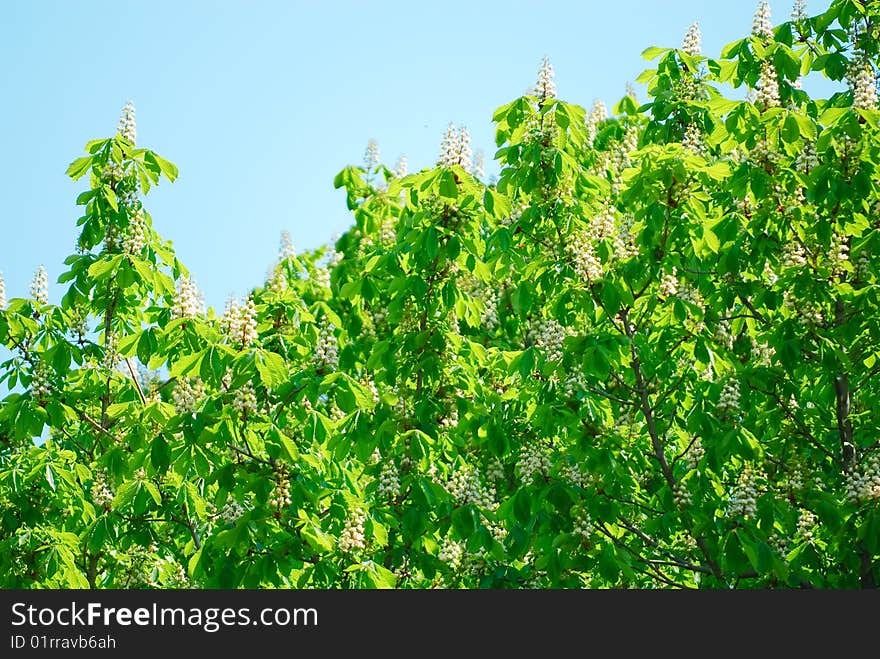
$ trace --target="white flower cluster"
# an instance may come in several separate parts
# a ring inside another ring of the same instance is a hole
[[[836,232],[832,237],[831,244],[828,256],[832,264],[835,274],[840,274],[842,271],[842,267],[849,259],[849,245],[846,237]]]
[[[193,280],[188,275],[183,275],[178,281],[176,287],[172,310],[172,315],[176,318],[185,318],[192,319],[204,314],[204,299]]]
[[[369,141],[365,151],[364,160],[365,170],[370,171],[380,164],[380,152],[378,142],[374,139],[371,138]]]
[[[156,584],[156,587],[161,587],[167,589],[183,589],[187,588],[190,582],[186,569],[180,563],[170,556],[157,560],[156,564],[158,569],[167,575],[162,583]]]
[[[136,144],[136,132],[135,107],[132,101],[128,101],[123,108],[117,130],[120,135],[132,144]]]
[[[481,180],[485,177],[485,156],[483,151],[479,148],[474,155],[473,164],[471,172],[474,177]]]
[[[580,231],[573,234],[567,245],[567,250],[573,261],[573,266],[578,277],[588,284],[600,280],[603,276],[603,265],[596,254],[589,232]]]
[[[481,322],[488,330],[492,330],[497,327],[499,323],[498,312],[498,298],[494,295],[488,295],[483,300],[484,306],[484,310],[481,315]]]
[[[602,206],[600,211],[592,219],[589,225],[589,229],[592,239],[596,241],[601,241],[615,236],[616,232],[615,221],[617,210],[611,203],[606,201]]]
[[[141,389],[144,392],[148,402],[151,402],[152,397],[156,402],[161,401],[159,390],[161,383],[161,377],[158,371],[148,369],[142,365],[138,367],[138,377]]]
[[[554,81],[554,72],[553,67],[549,60],[549,58],[545,56],[542,61],[539,69],[537,82],[534,89],[535,95],[542,100],[556,97],[556,85]]]
[[[799,268],[807,265],[807,257],[803,246],[798,240],[791,240],[786,244],[784,249],[782,263],[784,267],[792,267]]]
[[[105,337],[103,348],[103,356],[102,365],[105,370],[114,370],[122,359],[118,351],[118,338],[115,332],[110,331]]]
[[[690,122],[686,128],[682,141],[682,147],[697,155],[705,156],[707,152],[707,148],[703,140],[702,130],[696,123]]]
[[[383,464],[378,479],[377,494],[380,499],[393,501],[399,496],[401,484],[400,483],[399,471],[396,465],[391,459]]]
[[[758,366],[769,367],[772,363],[772,359],[775,354],[775,348],[764,342],[759,342],[752,337],[751,354],[752,358]]]
[[[551,455],[549,447],[536,441],[522,445],[520,450],[518,460],[515,467],[515,473],[525,482],[529,482],[534,480],[539,477],[546,476],[550,469],[551,465]]]
[[[813,301],[800,300],[797,296],[793,295],[788,289],[783,292],[783,307],[793,312],[796,316],[799,323],[804,326],[820,326],[824,324],[825,320],[821,306],[817,302]]]
[[[795,161],[795,167],[796,171],[802,174],[807,174],[819,164],[815,143],[811,141],[806,141],[803,147],[799,152]]]
[[[802,23],[808,19],[808,16],[806,10],[806,0],[795,0],[791,14],[791,21],[795,23]]]
[[[772,140],[762,137],[760,137],[752,148],[745,155],[741,162],[756,162],[764,164],[775,164],[780,160],[781,154]],[[754,95],[749,101],[754,103],[757,102],[757,95]],[[774,185],[777,195],[780,190],[780,184]]]
[[[871,272],[871,256],[869,250],[864,250],[860,253],[856,262],[855,271],[856,278],[864,283],[870,278]]]
[[[6,308],[7,302],[5,282],[2,276],[2,272],[0,272],[0,312]]]
[[[455,571],[460,567],[464,551],[464,544],[453,540],[447,537],[442,542],[438,553],[438,557],[442,562],[446,563],[451,570]]]
[[[119,205],[133,211],[138,203],[138,188],[136,182],[131,182],[127,185],[118,187],[116,192],[119,203]]]
[[[778,276],[769,262],[765,262],[762,274],[767,283],[771,286],[775,285],[778,280]]]
[[[722,319],[716,325],[713,335],[715,342],[719,345],[724,347],[728,350],[733,350],[734,342],[734,337],[731,330],[730,320]]]
[[[799,514],[795,537],[795,542],[809,543],[814,540],[814,529],[818,522],[817,516],[809,510],[802,509]]]
[[[268,291],[276,295],[282,294],[287,289],[287,282],[286,275],[279,263],[274,266],[267,268],[266,287]]]
[[[280,510],[291,505],[289,472],[286,465],[282,465],[276,469],[274,477],[274,485],[267,502],[269,506]]]
[[[483,523],[495,541],[499,543],[503,544],[508,535],[508,531],[501,523],[489,521],[484,516],[482,519]]]
[[[750,517],[755,515],[756,511],[758,491],[757,488],[757,477],[754,471],[750,466],[746,466],[741,474],[737,483],[730,496],[727,511],[727,516],[737,516]]]
[[[572,331],[562,325],[554,319],[543,319],[538,322],[536,326],[529,331],[529,337],[533,342],[535,346],[542,349],[548,361],[561,361],[563,357],[563,342],[566,337],[572,335]]]
[[[379,391],[375,383],[369,374],[365,374],[360,380],[360,384],[366,388],[370,392],[371,399],[374,404],[378,404],[380,401],[380,396]]]
[[[705,455],[705,449],[700,438],[698,436],[688,447],[684,455],[685,464],[686,464],[689,470],[696,470],[699,466],[699,464]]]
[[[119,249],[120,243],[120,231],[111,223],[109,223],[106,229],[103,247],[104,252],[110,253],[114,253]]]
[[[486,470],[486,476],[488,480],[495,482],[500,481],[505,479],[505,471],[503,463],[499,459],[495,458],[488,466]]]
[[[406,155],[401,155],[398,159],[392,173],[395,178],[402,178],[406,176],[408,172],[408,161]]]
[[[125,587],[129,589],[144,588],[156,588],[160,586],[153,577],[158,560],[156,554],[158,547],[154,542],[147,548],[137,545],[128,549],[127,553],[123,555],[127,581]],[[116,551],[111,550],[111,554]]]
[[[740,406],[740,392],[739,383],[732,379],[728,379],[723,385],[716,408],[721,414],[726,414],[738,411]]]
[[[380,233],[379,237],[381,242],[384,244],[389,244],[395,242],[396,238],[396,232],[393,218],[389,218],[382,222],[380,229]]]
[[[596,98],[590,112],[585,119],[585,126],[588,138],[588,143],[592,144],[597,134],[600,124],[608,119],[608,111],[606,106],[602,100]]]
[[[453,401],[448,401],[445,406],[445,411],[438,421],[439,427],[449,430],[457,427],[459,419],[458,411],[457,407]]]
[[[620,228],[616,234],[613,241],[613,253],[615,258],[619,260],[625,260],[637,256],[639,251],[636,241],[637,235],[633,232],[634,216],[631,214],[624,214],[621,221]]]
[[[45,361],[40,360],[34,369],[30,386],[32,398],[39,401],[44,400],[50,396],[52,390],[51,377],[52,373],[51,368]]]
[[[244,514],[245,508],[237,501],[231,498],[230,497],[218,514],[219,519],[225,524],[235,524],[240,517]]]
[[[241,417],[251,416],[255,414],[257,410],[257,402],[255,389],[251,383],[247,382],[235,390],[233,398],[233,408]]]
[[[405,554],[401,564],[393,569],[393,572],[397,580],[398,588],[402,582],[404,582],[412,577],[412,571],[409,559]]]
[[[845,480],[845,487],[846,497],[849,503],[854,504],[880,499],[880,455],[875,454],[860,468],[856,468],[846,473]]]
[[[847,74],[847,80],[850,88],[853,94],[853,107],[868,110],[876,110],[878,105],[878,95],[875,74],[871,65],[867,60],[851,64]]]
[[[780,107],[781,103],[780,92],[776,70],[773,64],[767,60],[761,63],[761,71],[756,86],[755,104],[756,103],[764,108]]]
[[[38,305],[43,306],[48,304],[48,277],[47,272],[44,266],[40,265],[35,274],[31,284],[30,290],[31,296]]]
[[[573,530],[574,534],[581,536],[583,540],[588,540],[592,534],[593,530],[592,520],[590,514],[585,510],[576,510],[573,516]]]
[[[454,123],[450,123],[441,143],[441,149],[438,160],[438,165],[445,167],[450,167],[459,165],[469,172],[471,168],[471,156],[470,135],[468,130],[464,125],[457,130]]]
[[[573,398],[578,394],[586,390],[588,383],[587,379],[583,371],[578,368],[575,371],[568,374],[563,382],[563,392],[567,398]]]
[[[659,287],[659,292],[662,297],[667,298],[675,296],[678,292],[679,282],[676,274],[677,270],[674,265],[669,273],[664,273],[661,279]]]
[[[235,296],[230,296],[227,300],[223,315],[220,322],[221,328],[231,341],[237,345],[244,347],[251,345],[258,338],[257,325],[257,315],[254,300],[250,297],[241,305]]]
[[[673,487],[673,499],[677,506],[684,508],[690,506],[692,502],[692,496],[686,484],[682,481],[676,481]]]
[[[342,421],[346,417],[346,413],[334,403],[330,408],[328,412],[331,420],[337,423]]]
[[[366,514],[362,508],[356,508],[351,510],[345,520],[343,529],[338,541],[339,548],[344,552],[351,552],[366,548],[366,543],[364,535],[365,531]]]
[[[147,239],[147,228],[144,213],[142,209],[138,209],[132,218],[123,238],[122,245],[123,251],[126,255],[133,256],[139,256],[146,245]]]
[[[694,22],[689,28],[683,40],[681,48],[682,51],[691,56],[700,56],[702,43],[702,34],[698,22]]]
[[[632,124],[626,127],[620,146],[621,164],[621,170],[631,164],[630,154],[638,149],[639,140],[640,138],[639,125]]]
[[[791,468],[791,471],[784,475],[781,483],[784,488],[792,492],[800,491],[804,489],[806,485],[806,479],[803,470],[800,465],[796,465]]]
[[[483,485],[478,468],[469,466],[460,466],[451,476],[446,485],[446,489],[459,505],[465,505],[470,504],[489,509],[496,507],[494,487]]]
[[[97,506],[108,510],[114,498],[114,494],[107,481],[106,472],[101,470],[95,473],[92,485],[90,490],[93,503]]]
[[[293,239],[289,231],[285,230],[281,232],[279,248],[279,262],[285,262],[295,257],[296,251]]]
[[[780,556],[785,557],[788,552],[789,540],[785,535],[776,531],[768,539],[769,546]]]
[[[313,355],[312,360],[319,368],[326,368],[334,371],[338,365],[338,345],[336,337],[334,333],[336,328],[334,324],[325,322],[321,323],[318,339]]]
[[[773,28],[769,3],[765,0],[761,0],[758,6],[753,19],[752,35],[765,40],[773,40]]]
[[[105,165],[102,175],[111,184],[116,183],[122,179],[125,175],[125,169],[122,163],[111,160]]]
[[[592,475],[575,462],[566,462],[559,470],[559,474],[561,478],[579,487],[585,488],[591,485],[594,479]]]
[[[197,410],[206,395],[206,391],[203,383],[200,378],[179,378],[176,382],[172,394],[172,401],[175,407],[177,414],[192,414]]]

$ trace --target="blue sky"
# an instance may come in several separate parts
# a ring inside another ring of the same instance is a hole
[[[369,138],[378,140],[383,161],[392,166],[400,154],[407,155],[411,171],[433,165],[444,130],[449,121],[469,127],[475,148],[493,154],[492,112],[531,87],[542,56],[549,56],[556,71],[560,98],[587,106],[600,97],[610,106],[649,63],[639,56],[648,45],[678,46],[691,21],[700,20],[704,54],[716,57],[723,45],[749,33],[756,0],[643,0],[556,2],[515,1],[373,2],[166,1],[33,0],[6,4],[0,32],[0,87],[5,91],[0,110],[0,196],[2,200],[0,262],[9,297],[25,296],[36,267],[43,262],[53,283],[63,270],[63,259],[73,251],[79,209],[73,202],[86,183],[69,181],[63,172],[89,139],[114,134],[122,105],[131,98],[137,107],[138,143],[177,163],[181,178],[152,191],[145,201],[159,233],[173,241],[179,257],[191,269],[210,306],[221,309],[228,293],[243,294],[260,283],[277,254],[280,231],[289,230],[298,249],[317,247],[352,224],[342,192],[333,189],[333,176],[347,164],[360,164]],[[774,24],[788,19],[792,3],[772,1]],[[52,283],[50,299],[58,303],[64,287]],[[807,11],[817,13],[826,3],[812,2]]]

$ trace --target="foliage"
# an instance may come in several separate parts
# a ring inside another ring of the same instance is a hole
[[[835,0],[826,12],[730,43],[716,60],[687,49],[648,48],[647,103],[625,95],[610,116],[556,99],[547,83],[495,111],[500,177],[487,185],[447,143],[442,165],[403,176],[380,164],[344,168],[334,183],[345,190],[355,224],[329,249],[283,253],[266,284],[219,315],[203,308],[186,269],[154,231],[141,199],[161,178],[176,179],[174,165],[122,135],[91,142],[67,174],[87,179],[78,247],[60,281],[70,285],[60,305],[16,297],[0,315],[0,340],[13,351],[0,374],[13,390],[0,406],[0,584],[6,587],[596,588],[601,587],[875,587],[880,579],[880,301],[878,297],[880,120],[874,84],[880,15],[877,3]],[[808,72],[851,83],[827,99],[812,98],[796,82]],[[757,91],[748,101],[725,97],[730,88]]]

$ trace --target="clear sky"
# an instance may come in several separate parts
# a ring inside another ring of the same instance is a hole
[[[221,309],[228,293],[242,295],[261,282],[277,254],[280,231],[289,230],[298,249],[317,247],[351,225],[343,194],[332,187],[333,176],[347,164],[360,164],[369,138],[378,140],[383,161],[390,166],[404,153],[412,171],[434,164],[445,127],[451,121],[470,128],[474,149],[484,149],[489,162],[494,152],[492,112],[533,86],[540,59],[547,54],[555,67],[560,98],[587,106],[600,97],[610,107],[648,64],[639,54],[650,45],[678,47],[691,21],[701,22],[704,54],[717,56],[722,46],[749,33],[757,0],[481,1],[405,2],[183,1],[30,0],[4,3],[0,29],[0,147],[0,264],[9,297],[26,296],[34,270],[43,263],[53,283],[64,268],[62,260],[74,250],[79,209],[73,201],[87,182],[71,182],[63,173],[88,140],[114,134],[122,106],[129,98],[136,104],[138,143],[175,162],[181,170],[178,182],[152,190],[145,202],[162,237],[173,240],[179,257],[191,269],[210,306]],[[792,2],[775,0],[771,4],[775,24],[789,19]],[[57,304],[65,288],[52,283],[49,298]],[[807,6],[812,15],[828,3],[815,1]],[[498,171],[487,161],[488,174]]]

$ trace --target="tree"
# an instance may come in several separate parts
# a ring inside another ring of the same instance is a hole
[[[204,304],[187,270],[155,232],[142,200],[153,185],[177,178],[176,166],[135,143],[134,108],[127,106],[115,137],[91,142],[67,172],[75,179],[89,176],[77,253],[66,259],[68,291],[59,305],[49,304],[43,272],[29,297],[0,302],[0,340],[14,352],[0,372],[14,390],[0,406],[0,574],[6,587],[671,587],[876,587],[880,576],[879,326],[877,277],[880,128],[876,86],[878,7],[837,0],[812,19],[798,1],[792,20],[773,28],[766,3],[760,3],[751,35],[728,45],[717,59],[703,57],[696,23],[679,49],[648,48],[647,102],[628,92],[609,113],[599,101],[590,110],[558,99],[551,64],[543,61],[534,91],[496,110],[498,181],[486,182],[471,153],[467,129],[449,126],[436,166],[411,174],[382,165],[372,143],[363,167],[345,167],[334,183],[345,190],[355,224],[331,247],[297,253],[288,235],[265,285],[218,314]],[[809,73],[847,83],[828,99],[812,98],[798,81]],[[724,87],[750,91],[746,101],[727,98]]]

